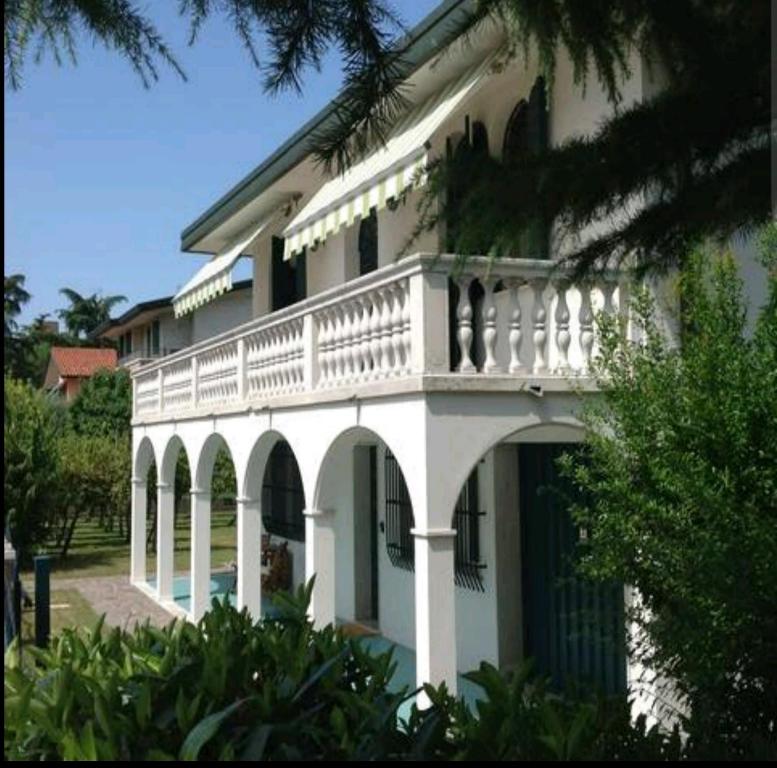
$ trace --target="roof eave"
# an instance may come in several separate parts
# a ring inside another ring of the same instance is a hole
[[[181,250],[191,252],[203,252],[197,246],[208,235],[304,159],[310,152],[310,142],[316,131],[334,118],[337,101],[336,97],[265,160],[184,230],[181,235]],[[457,26],[461,15],[471,13],[476,7],[475,0],[445,0],[398,42],[396,48],[409,68],[410,75],[450,42],[448,33]]]

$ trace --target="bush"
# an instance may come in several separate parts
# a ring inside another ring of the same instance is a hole
[[[62,556],[66,556],[76,524],[84,518],[98,518],[101,524],[112,526],[114,521],[118,522],[119,533],[129,533],[129,521],[131,498],[131,454],[128,435],[117,437],[94,435],[83,435],[68,431],[57,440],[58,483],[59,487],[56,506],[58,531],[57,540]]]
[[[56,435],[62,421],[61,413],[43,394],[35,390],[28,384],[6,378],[4,382],[4,496],[5,526],[16,549],[27,560],[45,539],[51,521],[52,505],[56,499],[55,485],[57,470]]]
[[[695,750],[707,749],[710,756],[749,754],[777,743],[777,312],[774,250],[771,255],[771,298],[761,314],[755,334],[747,335],[741,287],[732,258],[699,253],[692,258],[681,282],[683,343],[679,349],[667,343],[650,299],[643,295],[635,307],[642,333],[640,343],[626,341],[616,323],[601,318],[601,355],[596,365],[603,399],[588,410],[586,448],[581,459],[566,457],[564,470],[581,491],[575,513],[577,522],[590,532],[581,557],[585,573],[597,579],[617,579],[636,588],[642,605],[632,616],[645,640],[631,650],[647,665],[672,681],[693,715],[686,724]]]
[[[129,374],[123,368],[114,371],[106,370],[97,371],[93,376],[83,382],[78,394],[69,408],[69,420],[73,430],[79,434],[105,436],[129,435],[131,430],[132,398],[132,387]]]
[[[614,713],[601,703],[571,702],[549,695],[524,672],[509,683],[486,664],[473,678],[482,684],[488,697],[477,717],[442,688],[426,690],[434,705],[423,712],[413,707],[407,721],[399,722],[396,712],[410,691],[389,691],[394,666],[390,653],[370,655],[358,638],[347,638],[330,627],[316,632],[306,616],[311,584],[293,597],[282,592],[275,599],[275,614],[255,625],[247,615],[217,601],[197,626],[180,621],[160,630],[145,624],[128,633],[101,627],[84,634],[68,629],[46,650],[31,649],[35,662],[19,668],[15,653],[6,654],[4,746],[6,760],[106,759],[120,760],[485,759],[534,759],[614,757],[667,757],[678,753],[677,740],[654,731],[646,735],[642,724],[630,725],[623,701]]]

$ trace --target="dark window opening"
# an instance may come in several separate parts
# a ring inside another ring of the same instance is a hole
[[[289,306],[306,298],[306,251],[304,250],[287,260],[284,259],[284,242],[283,238],[272,237],[271,278],[272,294],[271,299],[272,311],[277,311]]]
[[[296,541],[305,541],[304,510],[304,494],[300,472],[294,455],[288,443],[280,440],[273,448],[270,454],[265,472],[262,493],[262,515],[265,531],[269,534],[273,534]]]
[[[152,354],[157,355],[160,353],[160,320],[156,320],[152,322],[151,333],[151,350]]]
[[[375,208],[371,208],[369,215],[361,220],[358,238],[359,262],[359,274],[364,275],[376,270],[378,266],[378,222],[377,213]]]
[[[509,118],[503,141],[503,161],[520,163],[521,158],[544,151],[548,145],[548,118],[546,92],[544,79],[540,77],[535,82],[528,100],[522,99],[517,105]],[[517,256],[524,258],[549,259],[549,226],[546,220],[540,220],[531,225],[520,239]]]
[[[480,518],[486,514],[479,508],[478,472],[476,467],[467,480],[457,501],[454,513],[454,527],[457,532],[455,554],[455,581],[457,586],[483,592],[482,572],[486,565],[481,562],[480,547]]]

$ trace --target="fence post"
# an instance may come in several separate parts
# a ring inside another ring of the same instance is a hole
[[[43,648],[47,646],[50,633],[50,556],[46,555],[34,556],[35,598],[35,643],[37,647]]]

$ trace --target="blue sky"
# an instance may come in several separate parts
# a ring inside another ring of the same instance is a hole
[[[179,252],[179,234],[186,226],[333,97],[341,82],[339,58],[329,56],[321,73],[308,72],[302,96],[289,92],[273,98],[262,93],[260,78],[227,23],[215,18],[206,24],[195,47],[187,47],[186,23],[176,15],[177,3],[157,0],[145,6],[187,73],[189,82],[182,82],[173,71],[162,67],[160,81],[147,90],[124,59],[86,41],[80,43],[77,66],[57,66],[49,56],[40,64],[27,62],[22,90],[5,92],[5,217],[4,238],[5,274],[24,272],[32,299],[21,318],[22,322],[65,305],[58,289],[69,286],[82,293],[125,294],[129,301],[118,309],[122,311],[138,301],[174,293],[202,263],[203,257]],[[413,25],[435,6],[438,0],[395,0],[394,6],[406,24]]]

